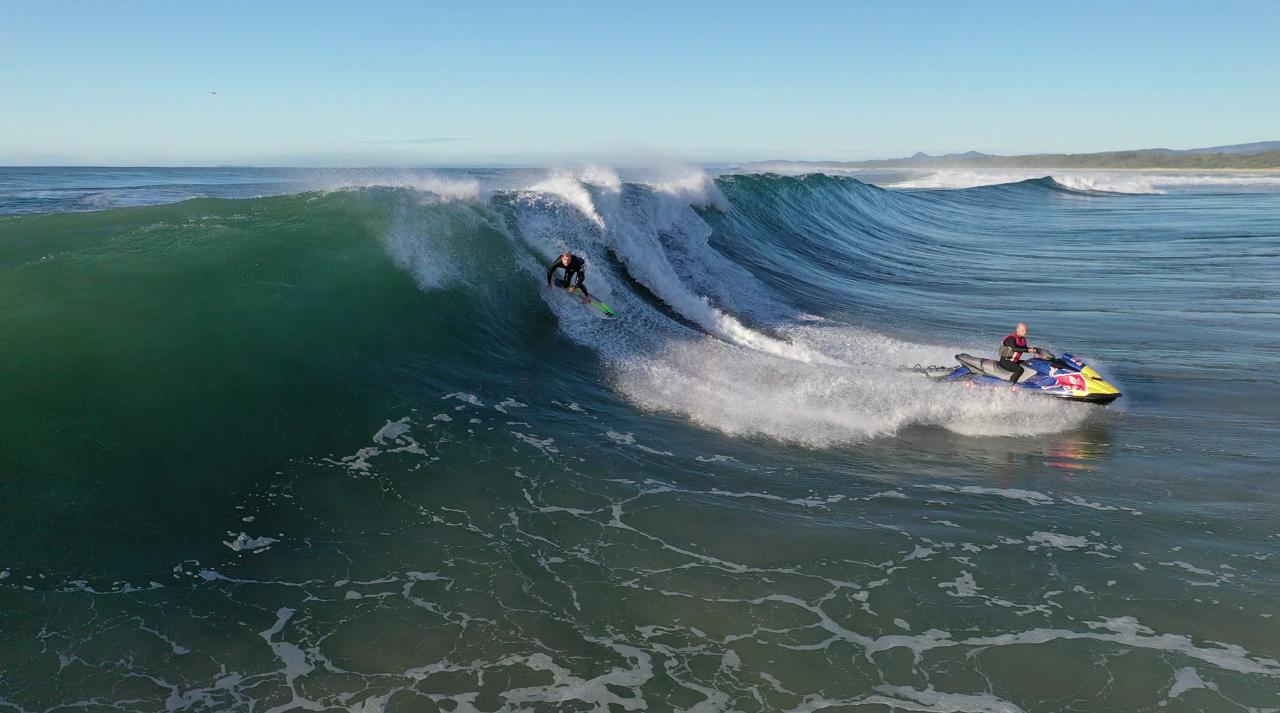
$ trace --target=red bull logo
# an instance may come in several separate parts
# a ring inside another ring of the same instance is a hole
[[[1077,391],[1082,392],[1087,391],[1087,383],[1085,377],[1080,374],[1063,374],[1054,377],[1057,385],[1071,391]]]

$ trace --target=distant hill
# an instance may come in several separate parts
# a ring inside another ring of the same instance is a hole
[[[1144,149],[1136,150],[1135,153],[1193,154],[1237,154],[1250,155],[1275,151],[1280,151],[1280,141],[1270,141],[1268,142],[1260,142],[1178,150],[1165,148]]]
[[[1271,141],[1180,150],[1161,148],[1078,154],[1032,154],[1008,156],[993,155],[972,151],[937,156],[921,153],[905,158],[850,162],[793,162],[842,168],[1031,168],[1130,169],[1220,169],[1259,170],[1280,169],[1280,141]]]
[[[1253,154],[1280,151],[1280,141],[1259,142],[1185,150],[1183,153],[1203,154],[1208,153],[1243,154]]]

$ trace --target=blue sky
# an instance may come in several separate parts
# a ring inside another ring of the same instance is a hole
[[[665,158],[702,162],[766,159],[853,159],[974,149],[991,152],[1090,151],[1162,146],[1178,148],[1280,139],[1280,2],[1047,3],[1025,2],[665,2],[621,3],[226,2],[16,3],[0,0],[0,163],[347,165],[518,163]]]

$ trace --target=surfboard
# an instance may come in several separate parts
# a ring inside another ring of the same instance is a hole
[[[574,299],[586,306],[594,308],[607,317],[612,318],[619,318],[619,316],[613,307],[599,300],[591,299],[587,301],[583,301],[580,296],[575,293],[567,293]],[[554,281],[555,286],[562,288],[567,288],[562,278],[556,278]]]

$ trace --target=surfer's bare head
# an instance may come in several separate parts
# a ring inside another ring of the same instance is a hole
[[[560,257],[560,262],[564,265],[569,265],[571,261],[573,256],[571,251],[567,250],[562,253]]]
[[[1021,322],[1017,324],[1015,331],[1016,334],[1021,337],[1026,336],[1028,329],[1026,324]]]

